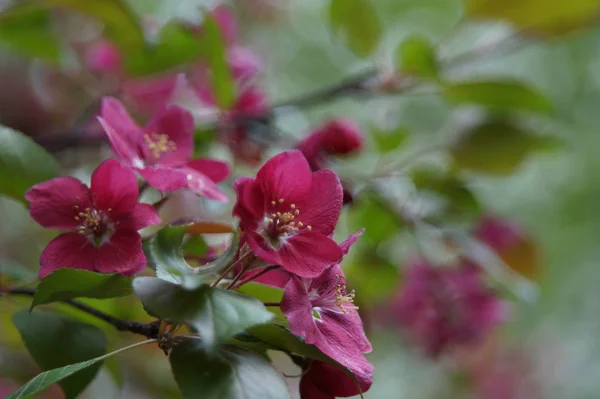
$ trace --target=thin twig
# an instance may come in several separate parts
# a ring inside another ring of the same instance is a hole
[[[247,278],[243,280],[242,280],[238,283],[237,284],[235,288],[238,288],[249,282],[250,282],[270,271],[277,269],[280,266],[276,266],[272,265],[264,268],[258,273]]]
[[[159,322],[144,323],[120,319],[103,312],[90,306],[74,300],[66,300],[62,302],[80,310],[112,325],[119,331],[127,331],[145,336],[150,339],[158,338],[159,333]],[[36,291],[34,289],[22,288],[13,288],[11,289],[1,290],[0,294],[18,295],[35,296]]]
[[[241,263],[242,261],[246,260],[249,256],[253,254],[252,252],[248,252],[230,265],[225,269],[217,279],[211,285],[211,287],[215,287],[226,275],[234,269],[234,267]]]

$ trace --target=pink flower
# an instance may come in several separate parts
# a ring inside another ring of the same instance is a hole
[[[504,308],[502,303],[484,283],[479,268],[469,264],[458,267],[434,267],[424,262],[420,261],[413,264],[408,271],[405,285],[394,305],[394,313],[401,325],[409,330],[416,341],[429,356],[436,357],[443,352],[459,345],[475,344],[504,318]]]
[[[93,173],[90,188],[75,178],[69,177],[57,178],[35,185],[26,192],[26,199],[30,202],[29,211],[33,219],[44,227],[69,231],[51,241],[41,255],[41,263],[40,278],[59,268],[66,267],[108,273],[118,273],[131,276],[146,267],[146,259],[142,250],[141,238],[137,231],[147,226],[160,223],[160,219],[152,205],[138,203],[138,186],[135,174],[115,160],[106,160]]]
[[[354,292],[346,292],[345,278],[339,265],[334,265],[315,278],[302,278],[294,275],[287,284],[284,293],[281,303],[281,309],[288,320],[290,329],[293,333],[305,338],[305,342],[314,345],[327,355],[341,364],[360,374],[369,374],[362,363],[363,354],[372,351],[371,345],[364,332],[361,319],[354,304]]]
[[[506,250],[521,240],[524,235],[521,228],[512,222],[505,219],[489,215],[485,215],[478,222],[475,233],[479,240],[481,240],[495,250],[500,251]]]
[[[87,50],[84,57],[85,63],[90,70],[94,72],[113,74],[117,73],[121,70],[122,64],[122,58],[120,50],[111,42],[107,40],[101,40],[91,45]]]
[[[271,264],[281,266],[289,272],[304,277],[316,277],[329,267],[342,259],[342,250],[330,237],[335,227],[342,207],[342,187],[336,175],[328,170],[311,173],[307,161],[299,151],[286,151],[272,158],[259,170],[256,178],[238,178],[234,184],[237,195],[237,201],[232,214],[240,218],[240,226],[244,232],[247,243],[258,257]]]
[[[190,159],[193,153],[193,137],[194,129],[192,117],[188,112],[177,106],[168,107],[157,113],[143,129],[132,120],[120,102],[113,98],[105,98],[102,107],[102,115],[99,119],[107,134],[113,149],[126,165],[137,171],[150,185],[164,192],[169,192],[185,187],[197,194],[224,202],[228,201],[226,195],[219,190],[216,184],[226,178],[230,172],[228,166],[221,162],[209,159]]]
[[[372,373],[373,368],[363,356],[359,370],[363,370],[364,374],[358,374],[355,370],[353,373],[359,384],[360,390],[355,381],[347,375],[344,371],[326,363],[318,361],[311,361],[308,369],[303,375],[300,382],[300,393],[301,399],[334,399],[337,397],[351,397],[368,391],[372,383],[373,378]]]
[[[306,157],[312,170],[318,170],[327,167],[327,157],[330,155],[348,155],[360,151],[363,144],[363,138],[359,126],[353,121],[349,119],[335,119],[326,123],[312,132],[309,136],[296,146]]]

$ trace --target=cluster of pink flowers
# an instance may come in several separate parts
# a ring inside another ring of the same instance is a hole
[[[339,264],[360,232],[339,245],[331,238],[342,208],[343,192],[339,179],[332,171],[324,169],[312,173],[307,160],[300,151],[286,151],[272,158],[260,169],[255,178],[240,178],[233,184],[238,197],[233,212],[240,220],[240,227],[243,232],[243,248],[247,247],[267,265],[279,265],[282,270],[269,283],[285,287],[281,308],[288,320],[291,331],[317,347],[324,353],[352,371],[364,392],[372,383],[372,366],[363,355],[371,351],[371,346],[365,335],[360,317],[354,304],[354,293],[346,291],[345,278]],[[343,378],[339,379],[340,371],[318,362],[313,362],[301,382],[302,399],[357,395],[359,392],[355,384],[347,384]]]

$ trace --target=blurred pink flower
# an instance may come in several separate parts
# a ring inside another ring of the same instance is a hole
[[[146,267],[146,259],[142,250],[141,238],[137,231],[147,226],[160,223],[160,219],[154,208],[150,205],[138,203],[138,186],[135,174],[115,160],[106,160],[94,171],[90,188],[75,178],[69,177],[56,178],[36,185],[27,191],[25,197],[30,202],[29,211],[33,219],[44,227],[70,231],[60,235],[50,242],[41,255],[41,262],[40,278],[57,269],[64,267],[81,269],[106,273],[134,274]]]
[[[118,47],[108,40],[103,39],[91,45],[86,51],[84,56],[85,64],[91,71],[96,72],[110,74],[115,74],[119,73],[122,67],[122,56]]]

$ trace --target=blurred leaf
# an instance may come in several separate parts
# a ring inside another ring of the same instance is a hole
[[[159,33],[156,43],[140,50],[142,51],[125,54],[126,69],[128,73],[137,76],[147,75],[166,71],[175,67],[196,61],[200,59],[202,54],[198,33],[180,24],[173,22],[164,26]]]
[[[533,240],[529,237],[520,240],[512,245],[497,252],[502,261],[508,265],[512,269],[524,276],[533,280],[540,276],[542,268],[540,250]]]
[[[385,154],[392,151],[396,149],[405,143],[409,135],[409,133],[406,129],[402,128],[398,128],[398,129],[388,132],[379,131],[374,129],[370,132],[375,142],[378,152]]]
[[[358,56],[364,58],[370,55],[377,47],[382,35],[381,21],[373,8],[371,3],[367,0],[331,0],[329,8],[329,16],[332,32],[343,39],[353,52]]]
[[[9,281],[18,282],[31,281],[33,280],[37,281],[38,278],[36,273],[21,264],[12,261],[6,260],[0,260],[0,281],[6,282],[7,278]]]
[[[349,287],[357,291],[355,301],[360,306],[364,305],[370,307],[375,306],[387,300],[397,289],[400,278],[397,266],[379,256],[373,251],[356,256],[353,260],[345,269]]]
[[[185,254],[196,256],[202,256],[206,254],[209,248],[208,245],[201,235],[195,235],[189,237],[185,242],[182,249]]]
[[[38,312],[29,313],[24,310],[13,315],[13,323],[19,331],[28,350],[39,366],[46,371],[89,360],[104,354],[106,349],[106,338],[103,332],[95,327],[75,321],[57,314]],[[61,381],[60,384],[64,391],[67,399],[76,398],[94,378],[101,364],[97,364]]]
[[[35,184],[56,177],[58,168],[56,162],[52,156],[30,138],[19,132],[0,125],[0,193],[24,202],[24,192]]]
[[[63,268],[55,271],[43,279],[38,286],[31,307],[31,309],[38,305],[81,297],[92,298],[109,298],[125,296],[129,295],[133,292],[131,286],[132,278],[123,276],[118,274],[103,274],[77,269]]]
[[[185,340],[172,349],[169,358],[173,373],[184,399],[284,399],[290,397],[287,386],[283,378],[264,357],[243,349],[234,347],[226,347],[217,355],[207,353],[199,341],[193,340]]]
[[[239,292],[257,299],[262,302],[279,303],[281,302],[283,295],[283,290],[275,287],[269,286],[262,284],[250,282],[245,284],[238,289]],[[269,307],[269,310],[282,320],[287,320],[279,307]]]
[[[29,398],[36,394],[41,392],[56,383],[60,383],[77,373],[87,368],[94,366],[97,368],[101,365],[98,363],[117,354],[129,349],[152,342],[143,341],[90,360],[85,361],[50,370],[39,374],[13,393],[4,399],[24,399]]]
[[[372,241],[372,243],[378,244],[396,235],[404,225],[398,216],[388,206],[383,199],[374,193],[364,192],[360,196],[350,209],[349,214],[350,224],[353,230],[358,230],[365,227],[365,231],[362,235],[363,239]]]
[[[477,214],[482,211],[482,207],[478,200],[465,183],[455,176],[447,172],[431,168],[421,168],[414,170],[411,174],[411,178],[417,189],[421,190],[430,191],[441,196],[448,203],[448,207],[447,211],[451,213],[468,214]]]
[[[459,142],[450,150],[455,166],[459,168],[473,170],[494,175],[507,175],[517,170],[528,155],[535,151],[550,149],[558,146],[557,140],[553,138],[534,135],[519,128],[509,123],[500,121],[501,122],[488,122],[474,128],[464,134]]]
[[[486,106],[495,109],[512,111],[517,110],[521,110],[545,113],[551,113],[553,109],[552,105],[547,98],[537,91],[519,82],[511,81],[497,82],[468,82],[452,84],[445,87],[443,94],[448,101],[455,104],[476,104]]]
[[[44,10],[33,10],[32,12],[24,13],[18,13],[13,15],[5,14],[0,18],[0,43],[9,47],[14,51],[29,56],[57,63],[59,61],[61,53],[61,44],[58,38],[51,29],[51,19],[49,13]]]
[[[428,39],[417,35],[413,35],[402,41],[396,50],[396,67],[399,73],[406,73],[425,78],[435,78],[438,74],[438,64],[434,48]]]
[[[233,227],[229,224],[222,223],[208,220],[199,220],[194,222],[188,227],[187,232],[189,234],[222,234],[233,233]]]
[[[133,285],[136,294],[141,300],[147,312],[156,317],[178,323],[184,323],[188,324],[198,331],[206,347],[211,349],[233,335],[253,325],[269,322],[274,316],[268,311],[261,302],[253,298],[234,292],[203,285],[194,290],[186,290],[180,286],[156,278],[146,277],[139,277],[134,280]]]
[[[600,3],[596,0],[573,0],[568,2],[561,0],[465,0],[467,13],[472,17],[502,19],[513,23],[519,28],[547,34],[561,34],[578,28],[592,21],[600,15]]]

